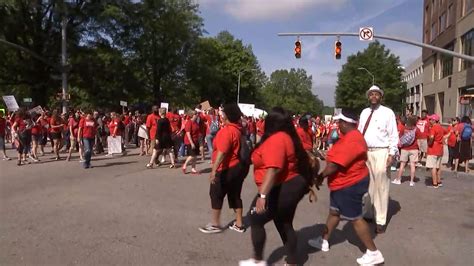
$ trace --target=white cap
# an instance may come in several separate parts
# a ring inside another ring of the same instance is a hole
[[[341,111],[341,113],[333,117],[333,120],[341,120],[345,121],[349,123],[357,124],[357,121],[355,119],[345,116]]]
[[[379,92],[383,97],[384,95],[384,94],[383,90],[378,87],[379,86],[373,85],[373,87],[372,85],[366,93],[367,97],[371,91],[375,91]]]

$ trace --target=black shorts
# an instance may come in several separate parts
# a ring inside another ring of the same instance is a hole
[[[61,133],[59,132],[51,132],[50,135],[51,139],[55,140],[60,139],[61,139]]]
[[[200,154],[199,146],[195,146],[194,150],[190,144],[186,144],[187,155],[189,156],[193,156],[194,157]]]
[[[210,185],[210,193],[211,203],[212,209],[222,209],[223,201],[226,194],[228,200],[229,208],[236,209],[243,207],[241,196],[241,192],[243,183],[245,178],[248,171],[248,167],[244,166],[239,163],[235,166],[216,173],[216,182]]]
[[[355,220],[362,217],[363,211],[363,198],[364,194],[368,192],[369,181],[369,177],[365,177],[365,178],[354,184],[348,187],[338,190],[330,192],[330,209],[339,213],[341,218],[347,220]]]
[[[36,143],[41,143],[41,142],[43,138],[43,137],[40,133],[39,135],[33,134],[32,136],[32,140],[38,142]]]

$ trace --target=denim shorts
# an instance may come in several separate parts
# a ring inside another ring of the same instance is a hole
[[[369,182],[369,177],[367,176],[358,182],[348,187],[338,190],[330,192],[330,209],[339,213],[341,218],[347,220],[355,220],[361,218],[363,213],[363,198],[364,194],[368,192]]]

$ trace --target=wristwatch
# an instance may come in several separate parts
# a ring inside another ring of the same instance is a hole
[[[266,199],[266,195],[264,194],[259,194],[258,197],[264,199]]]

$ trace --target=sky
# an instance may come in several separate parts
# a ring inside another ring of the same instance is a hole
[[[423,0],[417,0],[195,0],[199,4],[200,14],[204,19],[204,27],[207,36],[215,36],[220,32],[226,30],[247,45],[251,45],[263,71],[269,76],[274,71],[280,69],[303,68],[312,76],[313,84],[313,93],[321,99],[326,106],[334,106],[335,88],[337,84],[337,75],[346,61],[347,56],[354,54],[365,49],[370,42],[361,41],[356,37],[341,37],[342,47],[342,58],[338,60],[334,59],[334,43],[337,37],[301,37],[302,47],[302,59],[295,59],[293,50],[296,37],[279,37],[276,33],[287,32],[346,32],[357,33],[360,27],[373,27],[376,34],[395,36],[417,41],[422,41]],[[421,48],[401,43],[380,40],[391,52],[400,57],[401,64],[406,66],[421,55]]]

